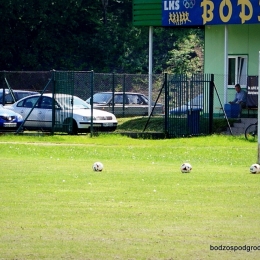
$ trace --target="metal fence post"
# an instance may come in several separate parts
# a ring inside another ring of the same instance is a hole
[[[209,134],[212,134],[213,132],[213,111],[214,95],[214,74],[211,74],[210,77],[211,77],[210,80],[209,99]]]
[[[94,87],[94,72],[92,69],[91,74],[91,97],[90,101],[91,109],[91,120],[90,133],[91,138],[93,135],[93,103]]]
[[[5,104],[5,85],[3,82],[3,90],[2,103],[4,107]],[[4,71],[4,81],[6,81],[6,71]]]
[[[53,85],[52,98],[52,125],[51,134],[54,135],[55,121],[55,103],[54,98],[56,91],[56,83],[55,74],[55,70],[52,70],[52,76],[51,80],[53,81]]]
[[[126,84],[126,76],[124,73],[123,82],[123,118],[125,115],[125,98],[126,94],[125,96]]]
[[[115,87],[115,74],[113,71],[112,80],[112,112],[114,115],[115,111],[114,107],[115,105],[114,99]]]
[[[169,131],[168,127],[169,111],[169,104],[168,106],[169,100],[169,96],[168,81],[167,77],[168,75],[166,72],[164,78],[165,94],[165,110],[164,127],[164,132],[167,139],[168,137],[168,129]]]
[[[21,131],[26,121],[29,117],[31,113],[37,104],[40,98],[41,98],[45,91],[48,87],[52,81],[53,79],[53,75],[51,78],[44,88],[42,92],[33,106],[28,114],[25,118],[24,121],[17,130],[16,133],[17,134]]]

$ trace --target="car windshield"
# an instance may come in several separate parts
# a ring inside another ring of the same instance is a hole
[[[75,96],[74,97],[65,95],[59,95],[61,96],[56,96],[56,100],[62,107],[70,109],[72,104],[72,98],[73,100],[73,109],[89,109],[90,107],[85,101]]]
[[[18,100],[19,100],[30,95],[37,94],[37,92],[17,92],[17,94]]]
[[[103,103],[105,104],[109,102],[107,101],[109,101],[111,97],[111,93],[97,93],[93,95],[93,103]]]
[[[199,106],[201,105],[202,107],[203,103],[203,94],[201,94],[199,95],[188,102],[188,105]]]

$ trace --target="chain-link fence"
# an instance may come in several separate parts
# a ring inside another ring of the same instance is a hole
[[[76,127],[78,131],[80,127],[72,120],[75,113],[73,106],[73,97],[77,96],[92,107],[90,116],[83,119],[90,118],[90,122],[84,124],[91,131],[95,128],[93,124],[93,108],[103,111],[107,111],[115,114],[118,119],[131,117],[131,123],[125,131],[131,132],[158,131],[167,135],[170,128],[174,136],[194,134],[206,134],[211,132],[209,118],[223,118],[223,112],[224,104],[234,99],[235,93],[234,86],[228,86],[224,88],[226,79],[224,75],[214,75],[214,90],[210,94],[208,82],[212,82],[212,79],[205,79],[205,75],[193,75],[191,79],[184,75],[168,75],[165,77],[166,74],[153,75],[152,80],[152,90],[149,89],[149,75],[133,74],[98,73],[81,71],[52,71],[24,72],[2,71],[0,74],[0,103],[7,106],[24,97],[37,93],[41,95],[48,93],[50,97],[54,98],[58,95],[65,94],[71,96],[67,101],[67,115],[63,114],[62,118],[58,115],[60,108],[55,102],[51,101],[51,107],[52,111],[51,116],[39,116],[34,120],[48,118],[48,123],[43,127],[34,122],[34,129],[43,130],[51,128],[52,132],[62,131],[74,133],[81,132],[72,130]],[[35,99],[29,112],[22,117],[27,121],[24,125],[25,129],[31,119],[26,116],[34,110],[43,106],[43,99]],[[192,115],[176,116],[174,110],[183,108],[187,108],[190,104],[193,108]],[[103,121],[101,125],[106,125],[106,130],[113,130],[117,127],[112,123],[108,121]],[[194,107],[198,105],[202,107],[201,111],[196,113]],[[149,102],[148,97],[151,91],[153,101]],[[149,103],[152,111],[152,116],[148,116],[149,108]],[[153,124],[159,124],[162,128],[153,128]],[[25,103],[19,105],[25,109]],[[198,119],[200,119],[199,128],[197,123]],[[251,82],[257,82],[250,77]],[[49,107],[44,103],[44,108]],[[247,86],[241,86],[247,90]],[[64,117],[71,119],[66,121]],[[211,98],[213,104],[209,103]],[[189,118],[188,122],[184,117]],[[100,125],[96,125],[96,130]],[[252,86],[252,91],[255,87],[256,86]],[[256,109],[252,112],[257,113]],[[249,113],[247,110],[243,113]]]
[[[148,75],[138,74],[116,74],[94,73],[93,89],[94,93],[105,92],[134,92],[143,94],[147,97],[149,93],[148,84]],[[0,89],[8,89],[9,87],[14,90],[21,90],[42,92],[52,77],[55,71],[49,71],[27,72],[22,71],[18,72],[9,71],[0,72]],[[91,95],[91,80],[88,74],[90,72],[71,72],[73,75],[73,82],[74,94],[84,100],[88,99]],[[155,74],[153,77],[152,99],[155,101],[163,84],[164,76],[163,74]],[[49,84],[45,92],[52,92],[53,84]],[[164,91],[157,102],[164,103]],[[67,75],[69,72],[56,71],[56,73],[64,73]],[[66,85],[65,80],[63,85]]]
[[[3,95],[0,99],[4,105],[9,106],[24,97],[27,99],[22,103],[17,104],[19,108],[15,107],[17,113],[22,113],[25,120],[23,125],[23,129],[44,130],[51,130],[52,133],[63,131],[70,133],[80,133],[84,124],[91,132],[92,128],[96,131],[101,129],[100,125],[105,126],[104,129],[110,131],[115,129],[116,125],[108,120],[111,116],[107,114],[103,115],[105,111],[114,113],[118,118],[122,117],[147,116],[149,104],[148,99],[148,75],[112,74],[105,74],[90,72],[59,71],[39,72],[9,72],[5,71],[0,73],[0,84]],[[150,105],[155,107],[153,114],[159,116],[163,121],[164,111],[164,91],[162,91],[163,81],[163,75],[154,75],[153,80],[152,101]],[[91,118],[89,123],[83,122],[75,124],[75,102],[74,95],[87,102],[92,107],[90,116],[82,116],[83,120]],[[51,114],[47,109],[48,99],[45,97],[46,93],[55,100],[59,96],[64,95],[62,102],[66,107],[66,113],[59,113],[61,108],[56,103],[56,101],[50,101],[52,110]],[[108,121],[100,123],[93,122],[93,118],[101,118]],[[103,114],[94,117],[92,113],[98,113],[94,108],[103,111]],[[39,97],[35,98],[30,96],[39,92]],[[65,94],[71,98],[65,97]],[[19,97],[15,95],[19,93]],[[99,98],[96,100],[97,94]],[[29,103],[31,105],[26,107]],[[38,115],[35,114],[37,110]]]
[[[11,71],[9,72],[5,71],[0,73],[0,86],[3,95],[0,98],[2,104],[9,105],[24,97],[38,93],[41,95],[48,93],[52,93],[54,99],[58,95],[64,94],[72,96],[76,96],[87,102],[93,108],[104,111],[111,112],[118,117],[148,116],[149,106],[151,110],[154,106],[153,115],[159,116],[163,121],[164,113],[164,91],[162,91],[163,81],[163,75],[153,75],[152,101],[150,104],[147,96],[149,95],[148,86],[148,75],[114,74],[106,74],[82,71],[63,71],[15,72]],[[26,122],[23,125],[24,129],[30,129],[33,122],[34,130],[49,130],[50,127],[52,132],[63,131],[77,133],[72,129],[82,130],[83,122],[76,124],[74,119],[75,115],[72,104],[66,104],[67,113],[61,116],[68,118],[66,121],[58,115],[59,109],[56,109],[56,105],[52,101],[52,117],[45,115],[48,111],[45,109],[39,112],[41,116],[36,117],[32,120],[33,116],[38,109],[48,107],[46,98],[44,100],[45,104],[43,106],[43,99],[32,99],[27,104],[32,103],[33,107],[30,107],[30,112],[25,106],[25,102],[18,105],[20,108],[24,107],[23,110],[19,109],[15,112],[22,112]],[[83,117],[84,119],[91,118],[90,126],[86,123],[89,130],[96,126],[95,130],[100,130],[99,124],[93,125],[93,114],[92,108],[90,117]],[[109,122],[103,122],[100,126],[108,126],[103,130],[114,130],[116,125]],[[48,123],[42,124],[42,121],[48,119]],[[102,118],[99,114],[98,118]],[[108,118],[108,115],[103,118]]]
[[[94,73],[94,87],[93,104],[94,108],[105,110],[114,113],[117,117],[140,116],[147,116],[149,111],[149,104],[148,75],[115,74],[106,74]],[[161,94],[160,91],[163,85],[163,75],[153,75],[153,84],[151,108],[156,107],[153,111],[153,115],[164,115],[164,90]],[[88,93],[87,102],[90,103],[91,99],[90,93]]]
[[[29,72],[23,71],[3,71],[1,72],[0,73],[0,88],[5,89],[3,88],[8,89],[8,87],[15,90],[21,90],[32,91],[41,92],[47,84],[48,82],[52,77],[52,71],[39,71],[35,72],[27,71]],[[52,92],[51,85],[50,85],[49,91]]]

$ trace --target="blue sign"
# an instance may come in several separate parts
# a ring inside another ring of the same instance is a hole
[[[260,0],[191,0],[162,0],[162,26],[194,26],[207,25],[230,24],[260,24]]]

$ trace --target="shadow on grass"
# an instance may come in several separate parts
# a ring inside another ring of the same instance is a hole
[[[154,117],[150,118],[149,123],[148,122],[148,117],[137,117],[135,118],[119,118],[118,121],[119,123],[116,131],[119,132],[124,132],[128,131],[135,132],[143,132],[144,130],[145,129],[145,132],[152,132],[163,133],[164,131],[164,118],[160,117]],[[148,123],[147,128],[146,126],[146,130],[145,127],[147,123]]]
[[[133,138],[154,139],[162,139],[166,138],[166,136],[164,132],[164,118],[160,117],[151,117],[148,123],[148,117],[137,117],[135,118],[119,118],[118,121],[119,124],[115,133],[119,133],[123,135],[126,135]]]

